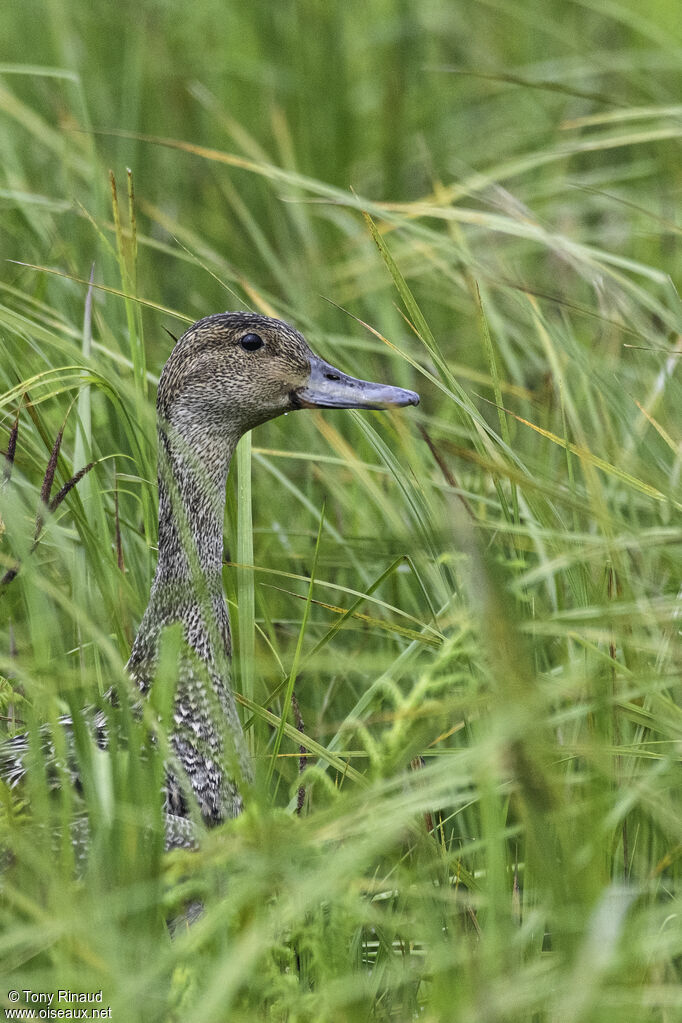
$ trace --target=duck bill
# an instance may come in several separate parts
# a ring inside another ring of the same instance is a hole
[[[345,374],[315,355],[311,360],[310,375],[306,385],[291,392],[292,402],[295,408],[340,409],[371,409],[378,410],[419,404],[419,395],[415,392],[398,387],[358,379]]]

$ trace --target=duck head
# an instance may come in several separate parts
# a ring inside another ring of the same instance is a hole
[[[248,312],[228,312],[207,317],[192,325],[176,344],[161,376],[157,404],[160,417],[186,436],[200,425],[202,434],[217,432],[234,439],[256,426],[287,412],[304,408],[337,409],[384,409],[419,404],[419,394],[398,387],[356,379],[335,368],[313,353],[302,335],[283,321]]]

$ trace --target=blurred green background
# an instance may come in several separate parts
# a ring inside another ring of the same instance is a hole
[[[16,431],[16,455],[0,486],[0,569],[20,569],[0,593],[0,701],[9,732],[78,711],[121,679],[156,563],[154,386],[172,343],[192,320],[223,309],[253,308],[294,322],[318,352],[349,373],[418,389],[420,408],[384,414],[306,413],[267,424],[246,443],[228,484],[224,578],[236,633],[234,669],[258,775],[243,818],[211,833],[194,856],[162,855],[156,753],[140,766],[145,724],[122,716],[129,745],[107,753],[76,737],[82,792],[61,777],[56,796],[37,748],[23,790],[3,791],[0,961],[6,990],[15,989],[102,991],[116,1021],[395,1020],[672,1023],[682,1017],[680,702],[680,244],[682,24],[677,3],[394,0],[265,4],[28,0],[0,6],[0,410],[4,451]],[[63,425],[52,496],[92,459],[96,464],[52,510],[33,549],[44,471]],[[282,697],[303,634],[295,689],[310,757],[299,775],[297,719]],[[92,845],[86,868],[72,862],[72,817],[88,812]],[[165,922],[192,898],[204,902],[202,919],[170,940]],[[289,727],[273,759],[275,727],[283,714]]]

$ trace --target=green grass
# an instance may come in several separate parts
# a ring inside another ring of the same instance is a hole
[[[264,4],[73,4],[39,0],[0,9],[5,61],[0,68],[0,416],[4,450],[19,417],[12,478],[0,484],[0,573],[21,566],[0,594],[0,712],[9,732],[74,714],[82,793],[63,775],[54,793],[35,743],[25,787],[1,796],[0,1005],[12,989],[98,991],[118,1022],[263,1020],[299,1023],[420,1019],[453,1023],[673,1023],[682,1016],[680,522],[680,109],[682,40],[676,3],[430,3]],[[257,773],[244,816],[207,835],[198,853],[163,855],[159,790],[178,636],[168,636],[148,714],[131,715],[124,667],[156,563],[154,387],[174,335],[202,314],[251,307],[295,322],[319,353],[350,373],[418,389],[420,408],[384,413],[300,413],[261,427],[242,448],[227,486],[225,579],[237,644],[232,668]],[[94,749],[81,710],[113,685],[122,694],[111,729],[126,738],[106,753]],[[90,833],[87,867],[74,864],[71,820],[87,810]],[[189,898],[204,901],[203,917],[170,940],[166,925]],[[50,512],[40,507],[92,460],[96,464]],[[50,496],[44,490],[45,469],[63,425]]]

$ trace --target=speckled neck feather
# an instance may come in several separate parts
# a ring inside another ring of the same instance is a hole
[[[159,557],[150,599],[131,652],[128,668],[142,690],[148,689],[156,662],[162,628],[179,621],[182,625],[188,649],[180,658],[171,743],[179,764],[196,797],[205,822],[210,825],[240,812],[242,805],[236,774],[242,782],[251,777],[251,768],[233,695],[229,685],[229,659],[231,652],[229,617],[222,586],[223,514],[227,474],[233,446],[220,445],[208,463],[180,450],[184,445],[182,436],[172,442],[159,426]],[[167,812],[184,818],[188,808],[182,791],[184,779],[171,773],[168,781]],[[169,844],[177,844],[172,834],[168,836]],[[226,771],[226,763],[232,763],[232,771]]]
[[[128,669],[143,691],[147,690],[154,674],[162,629],[176,622],[182,623],[187,649],[180,658],[171,743],[184,778],[169,775],[167,801],[168,814],[184,817],[187,811],[182,785],[186,779],[194,793],[205,822],[209,825],[238,814],[242,807],[240,784],[251,779],[251,767],[234,698],[229,683],[229,662],[231,647],[229,617],[222,586],[223,528],[226,483],[230,461],[243,427],[236,407],[229,418],[214,413],[209,394],[198,404],[180,395],[184,349],[190,349],[193,336],[182,338],[162,374],[157,401],[159,460],[159,524],[158,561],[150,598],[131,652]],[[253,319],[245,314],[243,329],[248,329]],[[171,833],[168,844],[177,844]]]

